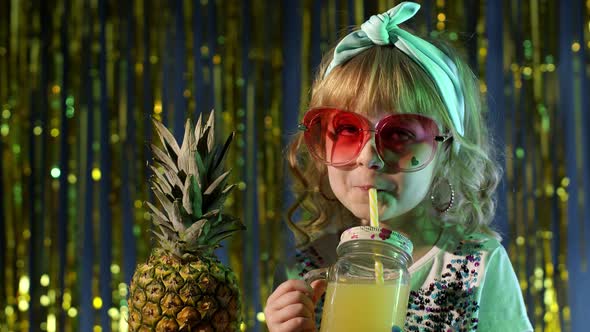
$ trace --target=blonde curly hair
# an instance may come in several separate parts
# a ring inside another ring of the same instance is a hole
[[[435,84],[428,74],[415,62],[394,46],[374,46],[333,69],[325,79],[324,74],[332,58],[334,48],[324,57],[314,80],[308,107],[328,106],[352,111],[369,116],[380,110],[399,111],[407,113],[416,113],[430,116],[451,133],[460,146],[458,153],[453,152],[451,139],[439,147],[431,189],[446,181],[453,185],[455,196],[453,207],[443,214],[438,214],[432,207],[429,194],[420,205],[431,208],[423,210],[436,216],[445,226],[458,228],[463,234],[482,232],[500,240],[500,235],[489,227],[496,210],[495,192],[501,177],[501,170],[495,156],[483,115],[479,82],[467,64],[447,46],[439,42],[430,41],[449,56],[456,66],[461,79],[465,102],[464,137],[457,134]],[[327,166],[313,159],[303,143],[303,133],[298,133],[288,147],[287,158],[294,180],[293,189],[297,199],[288,212],[287,224],[294,234],[297,247],[303,247],[327,232],[340,231],[360,222],[341,203],[330,197],[331,189],[323,181],[327,176]],[[300,220],[293,220],[296,211],[302,212]]]

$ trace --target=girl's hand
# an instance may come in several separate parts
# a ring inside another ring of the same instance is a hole
[[[326,287],[326,282],[322,280],[318,280],[313,282],[311,287],[301,280],[288,280],[280,285],[269,297],[264,311],[267,325],[270,332],[311,332],[316,331],[315,320],[315,305],[325,291]]]

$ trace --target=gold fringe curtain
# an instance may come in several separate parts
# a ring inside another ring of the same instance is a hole
[[[369,15],[387,10],[395,1],[274,1],[186,0],[164,1],[64,0],[32,1],[6,0],[0,2],[0,137],[1,151],[0,266],[0,331],[126,331],[126,289],[136,263],[145,260],[151,246],[149,217],[141,202],[152,199],[148,189],[147,144],[153,137],[150,117],[163,120],[180,138],[184,119],[215,109],[222,138],[235,129],[237,138],[228,160],[239,189],[227,203],[228,210],[243,219],[249,229],[227,242],[218,255],[239,274],[244,297],[244,330],[264,330],[262,308],[271,289],[274,268],[293,246],[282,218],[292,197],[285,193],[289,183],[284,166],[285,143],[295,131],[297,120],[307,101],[311,80],[321,55],[343,32],[342,28],[362,23]],[[588,159],[589,98],[590,0],[549,1],[420,1],[424,6],[412,26],[417,30],[451,42],[464,53],[482,81],[480,86],[488,101],[490,123],[498,143],[504,145],[505,181],[501,189],[497,226],[504,234],[536,331],[580,331],[590,288],[587,266],[588,215],[584,213],[590,187]]]

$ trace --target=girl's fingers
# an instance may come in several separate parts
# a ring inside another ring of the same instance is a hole
[[[315,331],[315,321],[311,318],[297,317],[280,324],[279,329],[281,331],[299,331],[308,332]]]
[[[302,318],[313,319],[314,317],[313,311],[309,310],[308,307],[301,303],[295,303],[287,306],[282,309],[275,312],[272,318],[272,322],[276,324],[277,323],[281,324],[293,319]]]
[[[319,300],[326,290],[327,288],[327,282],[324,280],[317,280],[313,282],[312,282],[311,286],[313,289],[313,305],[315,308],[315,303]]]
[[[297,291],[307,294],[310,297],[312,297],[314,292],[312,288],[303,281],[301,280],[287,280],[278,287],[269,297],[266,304],[272,303],[285,294],[290,292]]]
[[[314,310],[315,306],[311,298],[306,294],[299,291],[294,291],[287,293],[273,301],[268,303],[268,307],[274,310],[280,310],[292,304],[299,303],[303,304],[310,310]]]

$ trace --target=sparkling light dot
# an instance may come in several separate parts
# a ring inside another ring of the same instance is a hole
[[[571,48],[573,52],[578,52],[580,50],[581,46],[579,42],[575,42],[573,43]]]
[[[91,174],[93,180],[95,181],[99,181],[101,178],[101,172],[99,168],[93,168]]]
[[[8,124],[2,124],[0,127],[0,134],[5,137],[9,134],[10,130],[10,128]]]
[[[156,101],[154,104],[154,112],[155,114],[159,114],[162,113],[162,105],[161,101]]]
[[[532,68],[530,67],[524,67],[523,70],[523,74],[526,76],[530,76],[532,73]]]
[[[56,330],[57,323],[56,320],[56,316],[53,314],[49,314],[47,317],[47,331],[50,332],[55,332]]]
[[[116,274],[118,274],[120,271],[120,267],[116,264],[112,264],[111,267],[111,273]]]
[[[33,130],[34,135],[38,136],[42,134],[43,130],[41,126],[35,126]]]
[[[54,129],[51,129],[50,134],[52,137],[56,137],[59,136],[60,132],[60,130],[56,128],[52,128]]]
[[[120,282],[118,292],[119,290],[119,295],[122,297],[126,297],[128,293],[128,289],[126,284],[125,283],[121,283]]]
[[[27,300],[21,299],[18,303],[18,307],[21,312],[24,312],[28,310],[29,306],[29,304]]]
[[[50,302],[50,298],[46,295],[42,295],[40,298],[40,304],[43,306],[49,306]]]
[[[220,64],[221,62],[221,57],[218,55],[214,55],[212,59],[213,64],[216,65]]]
[[[52,177],[56,179],[60,177],[61,173],[60,169],[57,167],[55,167],[51,169],[50,173]]]
[[[2,112],[2,117],[5,119],[9,119],[11,116],[11,111],[8,109],[4,109]]]
[[[68,106],[66,109],[66,117],[71,119],[71,117],[72,119],[75,113],[75,109],[72,107]]]
[[[552,72],[555,71],[556,68],[554,64],[547,64],[547,70],[548,72]]]
[[[69,184],[75,184],[77,181],[77,177],[73,174],[69,174],[67,179]]]
[[[28,276],[22,276],[19,281],[19,293],[24,294],[28,293],[30,288],[30,280]],[[29,231],[29,235],[30,237],[30,233]],[[27,231],[26,229],[25,232]]]
[[[69,302],[64,301],[62,304],[62,308],[67,311],[71,306],[71,303]]]
[[[5,308],[5,312],[6,316],[10,317],[11,316],[14,314],[14,308],[10,305]]]
[[[135,200],[134,203],[135,208],[141,208],[143,205],[142,201],[140,200]]]
[[[525,152],[523,148],[517,148],[516,151],[516,157],[520,159],[524,158]]]
[[[117,320],[120,318],[119,310],[116,308],[111,308],[108,310],[108,314],[112,319]]]
[[[93,332],[102,332],[102,327],[97,325],[96,324],[93,328]]]
[[[265,322],[265,314],[262,312],[258,312],[256,316],[256,319],[260,322]]]
[[[204,56],[208,56],[209,54],[209,48],[206,46],[202,46],[200,50],[201,50],[201,54]]]
[[[437,16],[438,21],[445,21],[446,19],[446,15],[443,13],[439,13]]]
[[[57,94],[61,91],[61,89],[59,85],[54,85],[52,88],[52,93]]]
[[[561,185],[564,187],[568,187],[570,183],[570,179],[568,177],[564,177],[561,182]]]
[[[77,313],[77,309],[72,307],[73,308],[70,308],[67,312],[69,317],[73,318],[77,316],[78,312]]]
[[[45,274],[43,274],[40,279],[40,282],[41,286],[45,287],[49,286],[50,282],[50,278],[49,275]]]
[[[486,86],[485,82],[480,82],[480,92],[482,93],[486,93],[487,91],[487,84]]]
[[[246,331],[247,326],[246,325],[243,321],[241,324],[240,322],[240,331],[242,331],[242,332]]]
[[[93,300],[93,306],[95,309],[99,309],[102,308],[103,303],[101,298],[99,297],[95,297]]]
[[[545,188],[545,194],[549,197],[551,197],[554,193],[554,187],[551,185],[547,185]]]
[[[522,246],[520,245],[524,245],[525,241],[524,237],[520,236],[518,236],[516,240],[517,245]]]
[[[445,29],[445,25],[444,22],[439,22],[441,21],[437,22],[436,26],[438,30],[443,30]]]

